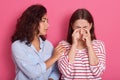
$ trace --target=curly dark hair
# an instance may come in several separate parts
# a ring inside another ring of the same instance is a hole
[[[29,44],[33,41],[35,35],[35,31],[38,35],[39,33],[39,28],[38,30],[39,24],[39,23],[44,15],[47,13],[47,9],[42,5],[38,4],[34,4],[36,5],[33,5],[29,7],[25,10],[21,16],[17,21],[16,28],[16,30],[12,37],[12,40],[11,41],[13,42],[17,40],[20,40],[21,42],[26,40],[26,44],[28,45]],[[45,36],[43,35],[39,36],[43,39],[41,40],[46,40]]]
[[[72,26],[75,21],[79,19],[84,19],[88,21],[90,23],[92,23],[92,27],[90,31],[91,36],[91,40],[97,39],[96,38],[94,31],[94,22],[93,18],[91,14],[88,10],[83,8],[84,9],[77,9],[72,15],[69,22],[69,27],[68,31],[67,40],[71,45],[72,43],[72,36],[73,30]]]

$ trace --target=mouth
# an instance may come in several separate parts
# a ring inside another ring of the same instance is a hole
[[[46,33],[48,29],[45,29],[45,31]]]
[[[43,31],[45,32],[46,33],[47,33],[47,29]]]

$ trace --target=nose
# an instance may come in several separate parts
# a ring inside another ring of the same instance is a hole
[[[83,29],[81,27],[80,32],[82,35],[83,33]]]

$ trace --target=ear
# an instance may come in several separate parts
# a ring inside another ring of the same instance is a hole
[[[92,27],[92,23],[90,23],[90,29],[89,27],[90,31]]]

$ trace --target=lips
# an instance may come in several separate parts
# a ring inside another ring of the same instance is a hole
[[[43,30],[46,32],[47,32],[48,29]]]

